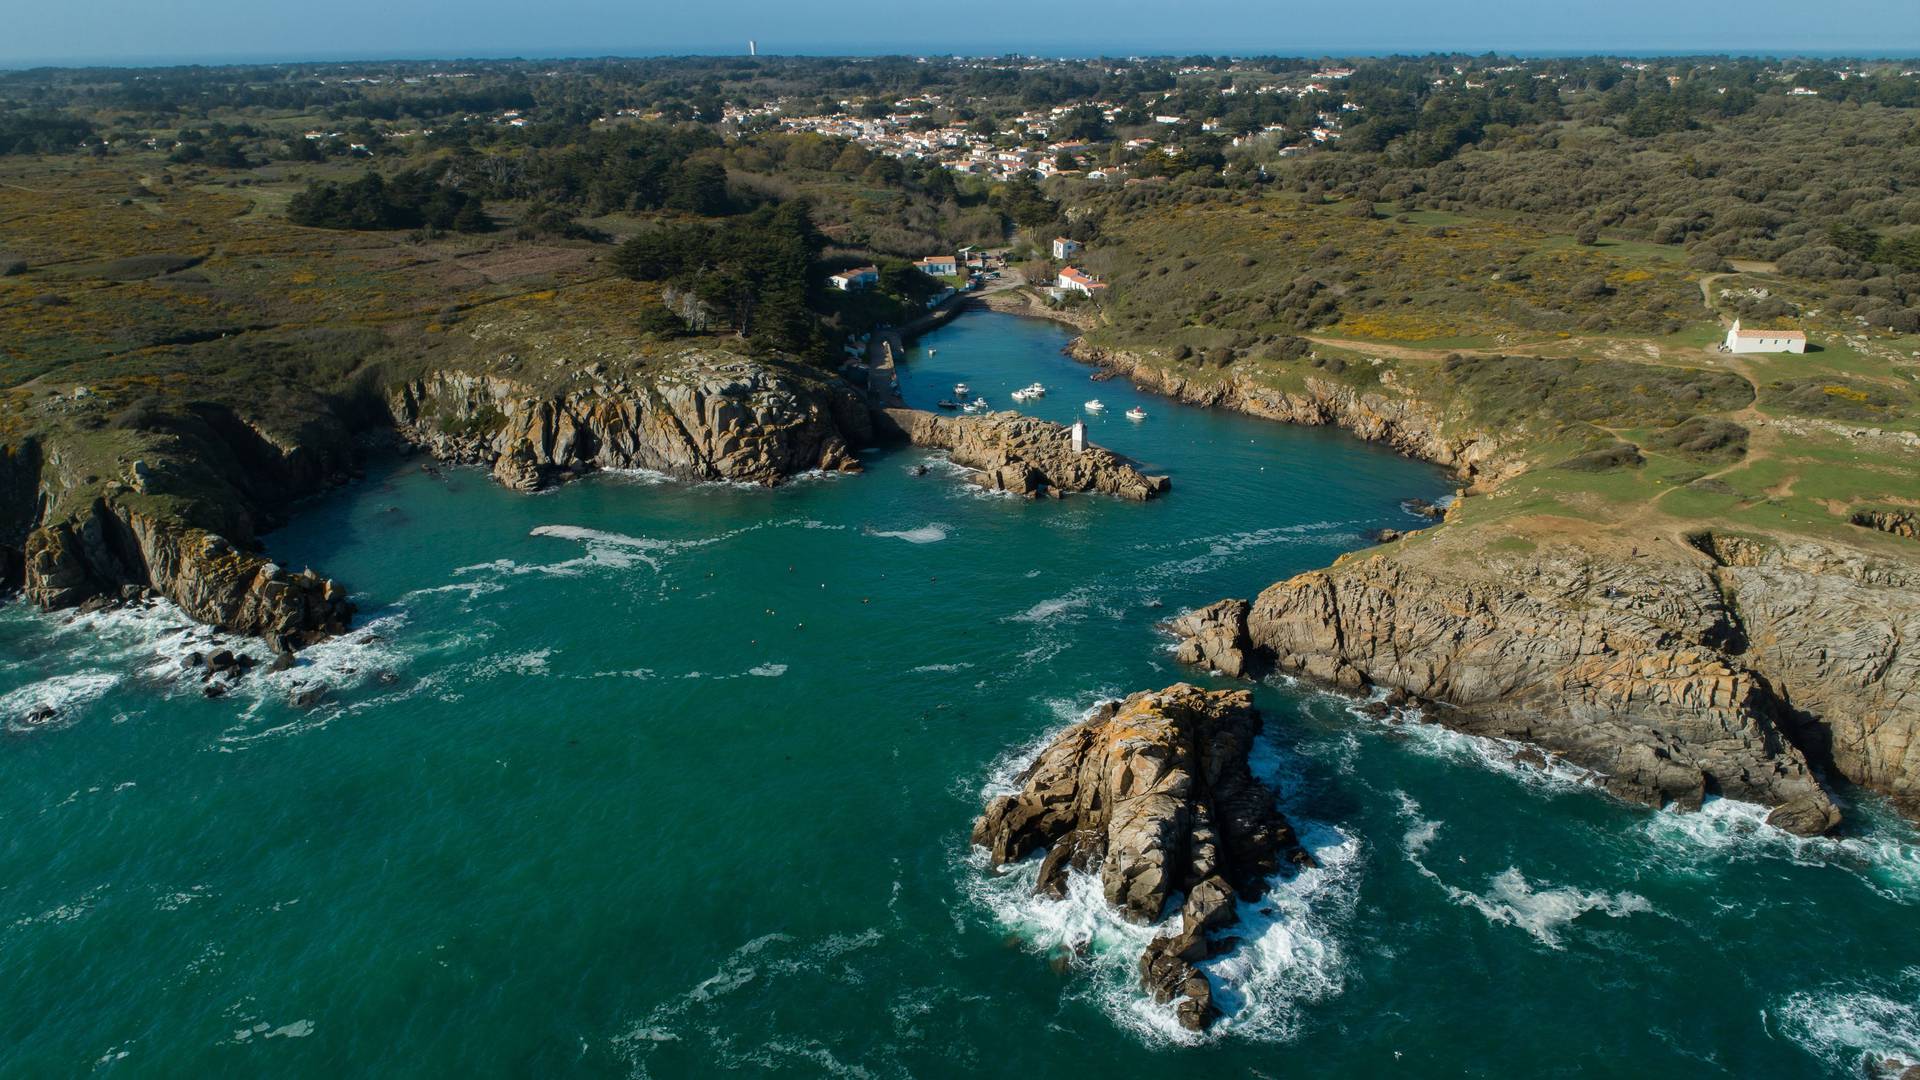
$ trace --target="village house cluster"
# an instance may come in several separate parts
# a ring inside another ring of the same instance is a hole
[[[738,125],[769,123],[785,130],[851,140],[873,152],[897,158],[933,161],[954,172],[1000,182],[1023,176],[1077,175],[1095,181],[1125,178],[1129,160],[1156,150],[1172,158],[1181,154],[1176,139],[1141,135],[1100,143],[1067,137],[1074,118],[1096,112],[1107,125],[1117,125],[1124,117],[1123,103],[1105,100],[1082,100],[1027,111],[998,123],[990,133],[960,122],[935,123],[936,112],[955,113],[961,104],[930,94],[892,100],[883,116],[867,116],[861,102],[839,101],[834,112],[793,113],[796,102],[783,98],[750,107],[729,107],[723,119]],[[1279,140],[1282,155],[1298,154],[1340,138],[1344,120],[1361,107],[1350,102],[1334,105],[1330,97],[1327,108],[1317,113],[1313,126],[1298,130],[1272,124],[1257,130],[1226,132],[1217,116],[1198,121],[1200,133],[1227,135],[1235,148],[1257,139]],[[1349,68],[1326,68],[1297,83],[1262,84],[1245,92],[1299,96],[1328,95],[1330,85],[1353,74]],[[1188,118],[1171,112],[1148,112],[1149,123],[1172,128],[1190,123]],[[1174,96],[1170,91],[1148,105],[1169,102]],[[1220,91],[1228,97],[1242,92],[1235,86]],[[1202,69],[1187,68],[1182,74],[1202,73]]]

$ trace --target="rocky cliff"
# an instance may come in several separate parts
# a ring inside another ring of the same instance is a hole
[[[1250,773],[1247,755],[1262,722],[1246,691],[1206,691],[1180,684],[1105,705],[1055,739],[1020,776],[1021,792],[994,798],[973,829],[972,842],[986,849],[996,868],[1045,849],[1036,890],[1055,899],[1065,896],[1069,868],[1098,873],[1105,899],[1132,922],[1159,923],[1173,897],[1183,896],[1178,925],[1154,940],[1141,958],[1142,983],[1163,1003],[1178,998],[1177,1016],[1187,1028],[1202,1029],[1217,1016],[1209,984],[1194,964],[1233,946],[1211,935],[1235,921],[1234,897],[1257,898],[1282,867],[1312,862],[1275,804],[1275,793]]]
[[[507,376],[446,370],[406,384],[391,392],[388,405],[403,436],[444,460],[486,465],[506,485],[528,491],[595,468],[645,468],[687,479],[774,483],[808,470],[854,471],[860,467],[852,449],[873,437],[866,408],[854,391],[839,380],[791,363],[690,353],[672,363],[623,375],[590,375],[558,389],[540,389]]]
[[[1705,532],[1689,539],[1714,560],[1713,578],[1736,617],[1739,660],[1764,677],[1797,740],[1811,756],[1850,781],[1888,794],[1908,816],[1920,816],[1920,658],[1906,643],[1920,641],[1920,572],[1872,555],[1809,541],[1780,541]]]
[[[75,422],[47,437],[10,443],[0,455],[0,567],[28,599],[49,609],[107,603],[153,593],[168,597],[196,620],[295,647],[346,629],[354,610],[341,586],[308,570],[293,572],[254,551],[257,533],[281,519],[289,502],[348,478],[355,453],[355,426],[378,422],[367,413],[300,388],[282,386],[260,411],[196,402],[166,403],[104,422],[84,422],[102,406],[89,399],[66,402]],[[402,436],[449,460],[485,464],[510,486],[528,490],[597,467],[645,467],[688,478],[773,482],[807,469],[856,469],[852,446],[871,440],[871,422],[864,403],[840,381],[797,364],[693,352],[619,376],[594,369],[569,374],[563,388],[543,390],[501,375],[447,370],[396,386],[386,403]]]
[[[1454,469],[1467,481],[1492,484],[1516,475],[1528,466],[1519,444],[1493,432],[1453,429],[1439,405],[1393,391],[1390,380],[1376,389],[1363,390],[1330,378],[1307,376],[1297,392],[1263,385],[1234,370],[1203,380],[1127,352],[1094,346],[1081,338],[1070,344],[1068,352],[1076,359],[1129,379],[1138,387],[1197,406],[1226,408],[1271,420],[1310,426],[1338,426],[1365,440],[1382,443],[1406,455]]]
[[[1694,808],[1710,793],[1774,806],[1770,822],[1798,834],[1824,833],[1841,815],[1815,775],[1814,766],[1891,795],[1911,811],[1920,792],[1920,665],[1902,644],[1920,632],[1920,584],[1904,569],[1821,545],[1708,536],[1630,542],[1589,535],[1511,554],[1490,554],[1473,537],[1441,531],[1420,547],[1357,557],[1268,587],[1250,604],[1217,604],[1176,621],[1184,659],[1227,670],[1264,663],[1351,690],[1382,687],[1430,701],[1427,718],[1467,732],[1529,742],[1600,774],[1610,792],[1649,805]]]
[[[1168,477],[1143,475],[1130,461],[1108,450],[1089,444],[1076,454],[1068,427],[1011,412],[949,417],[912,409],[888,408],[875,414],[880,436],[947,451],[953,462],[976,470],[975,481],[984,487],[1028,496],[1080,492],[1098,492],[1143,502],[1171,489]]]
[[[341,586],[307,569],[294,573],[258,554],[238,550],[220,535],[147,515],[101,500],[79,515],[35,530],[25,542],[23,591],[29,600],[51,610],[95,601],[128,599],[150,590],[173,600],[192,618],[233,632],[264,636],[281,647],[296,647],[345,631],[355,609]]]
[[[85,422],[93,402],[79,396],[59,402],[81,421],[8,447],[0,459],[0,548],[6,551],[7,581],[31,601],[49,609],[108,604],[153,593],[168,597],[194,618],[231,631],[265,636],[292,648],[344,630],[354,611],[342,587],[309,571],[291,572],[252,550],[257,532],[278,522],[290,501],[348,477],[355,452],[350,428],[320,396],[289,389],[273,423],[224,406],[193,400],[119,415],[112,426]]]

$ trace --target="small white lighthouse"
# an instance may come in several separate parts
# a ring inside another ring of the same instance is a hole
[[[1072,453],[1079,454],[1085,451],[1086,440],[1086,429],[1083,421],[1076,419],[1070,430]]]
[[[749,57],[757,57],[757,41],[753,39],[749,39]]]

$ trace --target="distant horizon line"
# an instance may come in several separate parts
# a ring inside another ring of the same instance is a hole
[[[1272,58],[1330,59],[1492,55],[1520,59],[1565,59],[1587,57],[1629,59],[1719,58],[1772,61],[1802,59],[1817,60],[1920,61],[1920,45],[1912,51],[1843,48],[1793,49],[1740,48],[1715,51],[1686,48],[1554,48],[1432,47],[1421,49],[1380,47],[1340,48],[1317,46],[1298,50],[1239,52],[1199,48],[1147,51],[1116,48],[1092,51],[1036,47],[935,52],[923,49],[885,48],[836,52],[820,51],[760,52],[751,55],[742,47],[698,47],[681,50],[639,51],[542,50],[507,52],[481,51],[442,55],[385,53],[355,50],[294,54],[268,52],[219,54],[17,59],[0,58],[0,71],[100,69],[151,70],[193,67],[210,68],[315,64],[391,64],[681,59],[704,58],[847,60],[895,58],[978,59],[1021,57],[1042,60],[1144,59],[1165,60],[1199,56],[1226,57],[1238,60]]]

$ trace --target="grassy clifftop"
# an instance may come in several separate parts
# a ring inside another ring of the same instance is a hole
[[[290,184],[232,187],[174,177],[159,162],[8,158],[1,173],[0,251],[13,272],[0,277],[0,439],[56,447],[53,517],[111,491],[118,502],[246,539],[257,525],[243,508],[280,502],[343,468],[352,429],[378,419],[382,390],[422,372],[444,368],[507,373],[537,390],[556,386],[590,368],[612,376],[645,367],[679,347],[640,331],[635,315],[645,305],[658,306],[658,286],[619,278],[602,260],[606,248],[586,243],[319,230],[295,227],[269,208]],[[134,464],[165,473],[165,482],[141,485],[129,474]]]
[[[1129,356],[1190,391],[1302,394],[1309,387],[1341,387],[1365,400],[1421,403],[1445,439],[1497,438],[1517,464],[1454,512],[1458,527],[1488,526],[1488,541],[1523,546],[1573,520],[1586,528],[1675,533],[1708,526],[1839,539],[1920,561],[1920,546],[1851,524],[1859,510],[1920,507],[1920,419],[1915,397],[1920,338],[1879,332],[1792,301],[1802,287],[1763,263],[1728,271],[1693,271],[1678,247],[1604,241],[1594,246],[1512,222],[1454,214],[1366,215],[1348,204],[1312,204],[1294,196],[1223,196],[1113,219],[1091,263],[1113,283],[1089,344]],[[1779,299],[1795,314],[1773,321],[1807,327],[1817,347],[1805,355],[1728,355],[1716,349],[1728,321],[1756,296]]]

